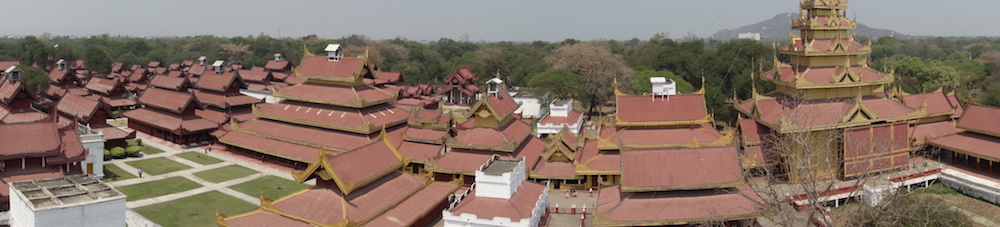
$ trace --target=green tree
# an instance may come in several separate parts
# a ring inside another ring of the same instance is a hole
[[[31,90],[36,94],[43,94],[48,90],[50,81],[46,72],[40,69],[32,67],[23,64],[18,66],[23,72],[22,79]]]
[[[542,95],[551,92],[554,98],[559,99],[568,99],[580,97],[585,89],[582,76],[573,73],[566,69],[550,69],[532,76],[528,83],[529,86],[536,95]]]
[[[27,66],[36,65],[43,69],[48,69],[52,64],[52,62],[48,60],[54,51],[52,47],[33,36],[28,36],[23,39],[18,47],[17,54],[20,59],[20,63]]]
[[[90,46],[85,50],[84,55],[84,63],[92,76],[95,72],[100,75],[105,75],[110,74],[113,61],[110,55],[104,50],[97,46]]]
[[[653,77],[664,77],[673,80],[676,84],[676,91],[680,94],[687,94],[695,92],[693,85],[682,78],[667,70],[661,70],[659,71],[646,68],[644,69],[637,69],[638,72],[636,76],[634,88],[635,92],[640,93],[646,93],[651,92],[652,86],[649,79]]]

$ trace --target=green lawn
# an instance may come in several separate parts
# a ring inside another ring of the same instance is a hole
[[[103,181],[107,182],[137,178],[134,174],[128,172],[113,164],[105,164],[103,172],[104,172],[104,176]]]
[[[210,182],[217,183],[248,176],[259,172],[242,166],[236,165],[230,165],[223,167],[217,168],[194,173],[194,175],[200,178]]]
[[[914,191],[915,194],[931,194],[952,195],[964,195],[959,192],[953,189],[945,187],[942,184],[938,183],[934,183],[936,184],[932,184],[928,187],[924,188],[920,188]],[[904,188],[900,188],[900,190],[905,190],[905,186]]]
[[[140,160],[126,162],[126,164],[136,168],[141,168],[144,172],[149,174],[156,175],[168,173],[181,170],[190,169],[191,167],[177,162],[164,157],[155,158]]]
[[[144,144],[142,146],[142,153],[145,154],[154,154],[163,153],[164,151],[155,147],[151,146],[148,146]],[[142,140],[140,139],[135,139],[131,140],[127,140],[129,146],[137,145],[138,144],[137,140]]]
[[[203,165],[208,165],[217,163],[222,162],[222,160],[209,156],[199,152],[186,152],[184,153],[176,154],[175,156],[183,158]]]
[[[259,197],[262,190],[264,193],[265,197],[276,199],[283,197],[294,192],[296,192],[308,187],[310,185],[303,184],[299,184],[293,181],[274,176],[267,176],[231,186],[229,188],[254,197]]]
[[[257,208],[258,206],[217,191],[212,191],[200,194],[175,200],[132,209],[154,222],[163,226],[215,226],[216,214],[216,209],[226,215],[234,215],[244,213]]]
[[[156,197],[164,195],[176,193],[201,187],[202,185],[183,177],[178,176],[160,180],[124,186],[115,188],[128,196],[127,201],[132,201]]]

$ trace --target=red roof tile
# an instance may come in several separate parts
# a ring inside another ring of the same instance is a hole
[[[346,130],[358,128],[363,128],[363,130],[349,130],[361,133],[372,133],[383,126],[390,127],[405,122],[409,113],[403,110],[387,104],[376,105],[365,108],[359,109],[301,102],[288,100],[268,107],[263,107],[259,108],[260,117],[286,121],[291,120],[300,121],[305,124],[320,127],[342,130]]]
[[[958,133],[964,131],[964,130],[957,128],[954,122],[950,121],[943,121],[939,122],[929,123],[914,125],[911,129],[911,138],[912,138],[918,141],[923,141],[932,139],[952,134]]]
[[[260,103],[264,101],[263,100],[249,96],[239,93],[229,94],[227,95],[212,91],[196,90],[195,89],[194,94],[198,101],[202,103],[224,109],[228,109],[232,107],[248,105],[256,103]]]
[[[28,88],[22,82],[18,81],[11,81],[4,77],[0,77],[0,102],[4,103],[9,105],[16,97],[19,93],[27,95],[31,100],[38,100],[38,97],[32,93],[27,91]]]
[[[116,90],[117,89],[122,89],[121,84],[116,80],[107,79],[98,77],[94,77],[86,84],[86,89],[97,92],[107,95]]]
[[[1000,137],[1000,108],[982,106],[973,104],[968,106],[958,122],[958,127],[960,128],[979,133],[985,133],[996,137]]]
[[[66,95],[60,100],[56,106],[56,109],[62,114],[70,116],[79,121],[86,122],[98,111],[107,111],[107,114],[111,115],[110,106],[102,104],[99,100],[90,99],[75,95]]]
[[[904,103],[908,106],[915,109],[919,108],[926,102],[927,106],[926,113],[929,115],[941,114],[951,112],[954,107],[958,113],[959,109],[963,109],[957,101],[953,102],[949,97],[942,93],[938,92],[934,92],[930,93],[908,95],[903,97]]]
[[[399,151],[404,157],[409,158],[415,161],[420,161],[436,159],[443,149],[442,145],[429,144],[413,142],[406,141],[399,147]]]
[[[305,163],[311,163],[315,160],[320,149],[314,147],[261,137],[239,131],[231,131],[218,138],[220,142],[234,146],[280,157]]]
[[[444,138],[448,136],[448,132],[439,130],[418,128],[406,128],[404,134],[404,139],[412,141],[433,143],[437,144],[441,144],[443,142]]]
[[[681,225],[708,219],[716,220],[721,219],[725,220],[744,219],[748,216],[763,215],[764,209],[762,205],[764,203],[760,196],[749,187],[743,186],[733,190],[710,190],[631,193],[621,192],[619,186],[601,188],[596,212],[619,224],[668,225]]]
[[[621,151],[621,157],[622,183],[623,191],[629,191],[653,189],[661,190],[677,190],[704,189],[724,187],[730,187],[741,182],[742,174],[735,147],[729,146],[725,147],[707,147],[687,149],[650,149]]]
[[[378,79],[380,79],[384,80],[389,83],[396,83],[401,81],[402,77],[401,72],[380,72],[377,76]]]
[[[261,119],[257,119],[238,124],[237,128],[262,135],[270,136],[303,143],[323,146],[327,149],[342,151],[350,150],[370,143],[369,135],[350,133],[346,132],[292,124]]]
[[[739,122],[740,126],[740,134],[744,143],[755,143],[762,142],[766,139],[770,132],[770,129],[762,125],[753,119],[744,119]]]
[[[194,86],[197,88],[208,90],[223,92],[227,91],[231,86],[244,86],[243,82],[237,74],[230,72],[226,72],[222,74],[218,74],[214,71],[210,71],[212,72],[207,72],[199,78],[197,82]]]
[[[444,154],[441,157],[434,161],[434,165],[441,169],[462,172],[468,174],[472,174],[481,167],[481,165],[493,157],[492,153],[453,151]]]
[[[648,96],[617,96],[617,114],[618,119],[628,122],[662,122],[685,121],[692,121],[706,118],[707,114],[704,95],[700,94],[687,94],[683,95],[672,95],[668,98],[664,98]]]
[[[503,217],[511,219],[513,221],[530,218],[541,195],[547,191],[547,186],[542,184],[529,181],[524,181],[510,199],[479,197],[475,195],[477,189],[473,189],[470,193],[453,208],[447,211],[457,216],[464,213],[476,215],[477,218],[490,220],[496,217]]]
[[[267,62],[264,67],[266,69],[276,71],[282,71],[290,69],[291,63],[290,65],[290,61],[275,61],[272,59]]]
[[[348,219],[354,222],[360,222],[372,218],[387,208],[403,200],[408,193],[417,191],[426,184],[427,180],[419,177],[393,172],[360,189],[346,196],[337,189],[320,187],[314,187],[281,199],[272,204],[279,211],[298,217],[324,224],[334,224],[342,221],[345,213]]]
[[[38,122],[15,124],[0,124],[0,143],[4,144],[4,148],[0,150],[0,155],[9,156],[30,153],[47,153],[57,151],[60,145],[60,138],[58,129],[53,122],[43,121]]]
[[[447,203],[447,197],[458,188],[458,185],[439,182],[433,182],[386,212],[365,224],[371,226],[411,226],[416,221],[426,216],[435,216],[439,214],[430,214],[432,209],[441,203]]]
[[[507,92],[498,92],[496,96],[490,96],[486,98],[487,101],[490,105],[497,113],[500,116],[506,116],[512,114],[520,105],[513,100]]]
[[[247,81],[262,82],[269,81],[273,80],[273,75],[269,72],[259,71],[243,70],[239,70],[238,72],[241,78]]]
[[[124,116],[127,117],[131,121],[138,121],[170,131],[184,130],[181,132],[197,132],[211,130],[217,128],[219,124],[199,117],[193,117],[181,118],[177,116],[156,110],[153,110],[146,108],[139,109],[125,112]]]
[[[74,81],[74,84],[76,84],[80,81],[76,78],[76,74],[74,70],[66,70],[52,69],[48,74],[48,78],[49,78],[51,82],[60,83],[65,80],[70,80]]]
[[[138,103],[135,101],[127,98],[121,97],[116,97],[112,98],[103,98],[108,104],[111,108],[122,107],[134,106]]]
[[[329,61],[327,56],[315,56],[313,57],[305,57],[302,62],[297,71],[299,74],[307,76],[343,78],[350,78],[354,77],[356,73],[360,72],[364,66],[364,59],[346,58],[342,58],[338,61]]]
[[[108,140],[129,139],[134,139],[136,135],[135,130],[128,128],[124,129],[105,124],[99,125],[89,125],[93,130],[101,132],[104,136],[104,139]]]
[[[366,85],[360,85],[352,87],[334,85],[316,84],[310,84],[306,83],[293,86],[278,92],[276,96],[288,99],[309,102],[317,102],[341,105],[349,105],[353,107],[360,107],[366,103],[372,105],[391,101],[395,95],[383,91],[377,88]]]
[[[402,158],[383,141],[375,141],[368,144],[333,156],[326,159],[331,172],[339,178],[335,178],[339,183],[356,187],[363,187],[369,182],[385,174],[393,171],[402,166]]]
[[[760,118],[766,123],[775,124],[784,117],[797,125],[806,126],[818,126],[836,124],[842,121],[841,117],[849,115],[854,106],[853,99],[841,99],[815,100],[794,106],[788,101],[782,98],[772,99],[758,100],[758,109],[761,115]],[[904,116],[914,112],[915,110],[900,103],[873,96],[867,96],[862,98],[864,106],[873,112],[878,113],[878,119],[886,119]],[[744,109],[751,108],[753,100],[749,100],[739,105]]]
[[[294,219],[258,209],[258,210],[253,211],[248,214],[226,220],[226,224],[231,227],[254,226],[271,226],[294,227],[313,227],[313,225]]]
[[[572,163],[564,162],[550,162],[546,160],[541,160],[539,166],[533,170],[534,175],[546,176],[569,177],[576,177],[575,167]]]
[[[839,75],[843,72],[844,68],[839,66],[821,67],[804,67],[797,67],[799,68],[785,67],[779,68],[777,76],[771,72],[765,73],[764,77],[791,83],[798,74],[807,81],[814,84],[826,84],[839,83],[834,79],[833,75]],[[856,74],[861,75],[861,76],[858,82],[867,82],[876,81],[881,79],[885,76],[869,68],[858,66],[853,66],[849,69]]]
[[[198,105],[197,101],[191,93],[181,93],[173,91],[156,88],[149,88],[143,92],[141,96],[138,100],[138,102],[144,105],[156,107],[178,114],[182,113],[190,104]]]
[[[226,113],[214,108],[210,108],[206,109],[195,109],[195,115],[205,119],[216,123],[222,125],[220,124],[228,123],[229,118]]]
[[[656,145],[681,144],[690,144],[696,139],[701,143],[715,142],[722,137],[715,129],[710,126],[696,126],[698,127],[680,128],[634,128],[624,129],[616,136],[622,145],[631,146]]]
[[[962,132],[955,134],[941,137],[929,140],[928,144],[954,151],[984,158],[994,161],[1000,161],[1000,150],[995,148],[1000,147],[1000,138],[972,132]]]

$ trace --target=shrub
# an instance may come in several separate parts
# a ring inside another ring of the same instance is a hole
[[[103,151],[103,155],[105,156],[109,156],[111,155],[111,151],[107,149],[104,149]]]
[[[139,154],[139,153],[142,149],[142,147],[138,146],[130,146],[124,149],[125,153],[125,154],[129,156],[135,156]]]
[[[119,157],[123,157],[125,154],[125,148],[121,147],[115,147],[110,150],[112,156]]]

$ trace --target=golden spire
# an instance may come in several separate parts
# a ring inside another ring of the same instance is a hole
[[[701,78],[702,80],[702,85],[700,89],[697,91],[693,93],[695,94],[705,94],[705,89],[706,85],[705,82],[705,78],[703,74]]]
[[[625,94],[618,89],[618,83],[617,78],[616,76],[613,80],[614,92],[615,96],[624,96],[627,94]]]

